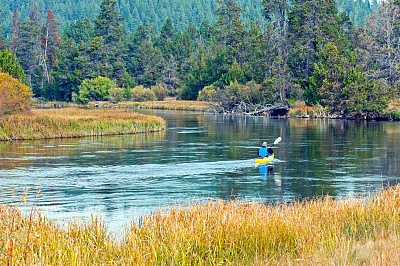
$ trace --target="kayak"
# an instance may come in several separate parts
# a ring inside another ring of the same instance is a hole
[[[268,157],[256,158],[254,159],[256,164],[264,163],[269,162],[271,162],[274,158],[274,154],[272,154],[272,155]]]

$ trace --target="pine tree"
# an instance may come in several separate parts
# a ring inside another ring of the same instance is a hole
[[[34,73],[39,64],[39,60],[42,56],[41,51],[41,43],[40,39],[41,35],[40,28],[41,30],[41,23],[39,10],[37,4],[33,3],[28,17],[19,27],[19,32],[17,41],[16,52],[17,57],[27,77],[28,83],[31,84],[35,83],[34,77]],[[34,93],[37,94],[37,91],[34,90]]]
[[[95,36],[102,37],[104,38],[104,42],[106,51],[112,51],[114,46],[115,47],[119,45],[123,34],[122,27],[121,23],[124,19],[121,14],[117,7],[117,0],[104,0],[100,6],[100,13],[96,19],[94,20],[95,28],[94,27]]]
[[[239,7],[238,3],[234,0],[217,0],[218,5],[219,5],[218,9],[213,12],[218,16],[218,20],[215,24],[216,32],[217,37],[224,43],[228,43],[231,41],[228,39],[233,39],[238,36],[234,35],[242,31],[242,26],[240,16],[245,10]]]
[[[108,73],[111,73],[105,77],[111,78],[116,80],[118,85],[122,87],[122,83],[131,82],[126,80],[127,79],[125,62],[123,61],[124,49],[122,44],[123,30],[121,23],[124,19],[117,7],[117,0],[104,0],[100,6],[100,14],[94,21],[95,26],[94,31],[96,37],[100,37],[104,39],[105,62],[106,68],[110,68]]]
[[[165,62],[161,51],[158,47],[154,47],[151,42],[146,41],[142,43],[139,49],[140,56],[135,63],[135,74],[136,80],[140,86],[141,84],[147,88],[155,85],[160,79],[164,70],[165,66]]]
[[[374,79],[366,77],[365,73],[358,67],[354,66],[355,56],[353,52],[350,57],[346,56],[344,52],[339,50],[333,43],[327,43],[324,49],[320,50],[318,54],[319,62],[315,64],[313,74],[310,78],[310,85],[306,92],[306,98],[313,103],[318,103],[328,108],[331,113],[336,113],[348,115],[369,114],[376,115],[383,111],[387,104],[389,98],[384,88],[380,84],[376,83]]]
[[[317,53],[319,49],[323,48],[326,43],[333,42],[340,50],[345,50],[349,49],[349,41],[352,37],[348,34],[352,32],[352,25],[349,20],[347,15],[343,14],[339,15],[336,6],[336,2],[333,0],[295,0],[288,15],[289,25],[289,40],[291,47],[291,51],[288,62],[290,67],[293,72],[295,77],[300,85],[304,88],[308,87],[308,81],[313,71],[313,66],[317,61]]]
[[[164,58],[169,58],[172,52],[172,42],[175,35],[175,30],[172,24],[172,21],[169,17],[166,21],[165,25],[163,27],[159,37],[158,37],[156,42],[155,45],[160,48],[164,56]]]
[[[85,42],[89,41],[94,35],[94,31],[90,21],[87,17],[83,20],[75,20],[64,32],[65,37],[73,39],[76,44],[80,44],[82,41]]]

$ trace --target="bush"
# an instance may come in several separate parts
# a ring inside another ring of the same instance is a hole
[[[23,84],[18,80],[12,77],[7,73],[0,73],[0,116],[19,112],[24,111],[29,109],[32,102],[32,93],[31,89],[27,86]]]
[[[79,87],[79,94],[75,93],[72,94],[72,98],[74,102],[86,104],[90,101],[99,101],[106,100],[109,95],[109,90],[116,87],[116,83],[108,78],[100,76],[93,79],[85,79]]]
[[[259,103],[263,101],[263,94],[261,89],[262,89],[261,85],[258,84],[254,82],[250,82],[245,85],[241,84],[236,81],[230,83],[230,86],[227,86],[226,89],[227,95],[230,100],[234,102],[241,102],[241,101],[249,103]]]
[[[109,91],[109,101],[113,103],[117,103],[123,100],[124,100],[125,90],[122,88],[111,88]]]
[[[168,91],[167,87],[163,84],[157,84],[153,86],[152,85],[151,89],[154,93],[155,97],[160,101],[164,100],[164,98],[168,95]]]
[[[0,70],[1,72],[10,74],[12,77],[17,79],[21,81],[21,82],[25,82],[26,78],[26,76],[22,68],[18,62],[17,64],[17,60],[16,56],[6,49],[4,52],[0,51]]]
[[[89,91],[85,88],[83,88],[79,90],[79,96],[76,92],[72,92],[72,101],[79,104],[88,104],[89,100]]]
[[[155,95],[153,91],[147,88],[143,88],[145,87],[142,85],[138,85],[140,86],[137,86],[132,89],[131,90],[132,95],[131,98],[133,101],[137,101],[139,102],[155,100],[156,99]]]
[[[211,102],[212,101],[216,101],[217,93],[218,89],[219,91],[218,87],[217,87],[213,85],[212,85],[204,87],[199,93],[199,95],[197,98],[198,101],[207,101]]]
[[[252,103],[260,103],[263,101],[262,86],[258,84],[253,81],[252,81],[250,82],[249,82],[245,85],[240,85],[238,89],[238,100],[247,102]]]

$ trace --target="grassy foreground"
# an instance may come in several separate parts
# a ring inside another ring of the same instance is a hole
[[[311,264],[370,265],[394,265],[400,260],[400,186],[384,191],[375,197],[356,201],[342,200],[333,200],[329,197],[297,203],[269,206],[257,203],[233,201],[227,202],[214,201],[204,204],[193,204],[188,208],[174,208],[166,214],[160,211],[129,225],[121,238],[109,234],[105,225],[94,218],[91,222],[72,222],[65,228],[34,211],[29,215],[22,215],[18,208],[0,205],[0,264],[57,265],[211,265],[217,264],[256,265],[274,264],[307,265]]]
[[[92,110],[73,108],[64,108],[62,109],[38,109],[23,113],[12,115],[8,115],[0,118],[0,140],[33,139],[56,138],[62,138],[90,136],[128,134],[152,131],[158,131],[165,128],[165,121],[159,117],[131,113],[125,110]]]

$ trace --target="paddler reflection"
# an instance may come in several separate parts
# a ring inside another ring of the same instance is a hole
[[[260,164],[259,166],[258,164],[259,173],[262,179],[263,178],[267,178],[273,171],[273,164]]]
[[[275,184],[277,187],[281,187],[282,185],[282,178],[279,172],[274,173],[274,169],[273,168],[274,164],[272,163],[268,163],[270,164],[262,164],[258,165],[259,172],[261,179],[261,180],[265,180],[269,182],[269,181],[273,180]]]

